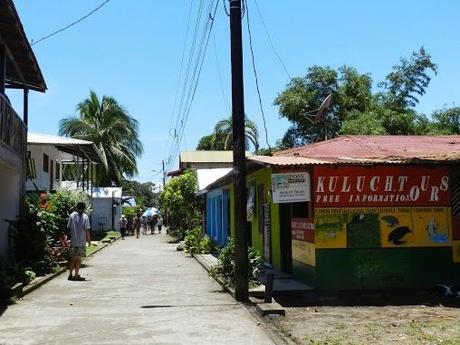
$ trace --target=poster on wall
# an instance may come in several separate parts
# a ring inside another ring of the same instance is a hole
[[[421,166],[388,166],[370,167],[348,166],[338,168],[318,166],[314,171],[314,207],[339,207],[414,206],[450,206],[449,171],[446,167],[429,168]]]
[[[271,175],[272,185],[272,197],[274,203],[283,203],[306,202],[311,200],[310,175],[305,172],[293,172],[291,173],[280,173]]]
[[[291,236],[293,240],[297,240],[302,241],[314,243],[315,242],[314,235],[314,223],[312,219],[304,218],[291,218]]]
[[[452,246],[451,207],[414,207],[410,208],[400,207],[391,208],[319,208],[315,210],[315,242],[317,248],[353,248],[404,247],[427,247]]]

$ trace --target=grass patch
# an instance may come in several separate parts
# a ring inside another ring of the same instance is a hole
[[[111,240],[114,236],[117,240],[121,236],[120,232],[114,231],[107,231],[109,232],[97,233],[92,235],[92,244],[90,247],[86,247],[86,255],[89,256],[104,246],[106,244],[102,242]]]

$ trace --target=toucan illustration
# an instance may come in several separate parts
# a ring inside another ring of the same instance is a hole
[[[413,232],[406,226],[400,226],[402,227],[398,227],[392,231],[388,234],[388,242],[392,242],[393,244],[398,245],[406,243],[406,241],[402,240],[406,234]]]

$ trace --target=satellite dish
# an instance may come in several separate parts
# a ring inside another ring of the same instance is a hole
[[[316,114],[315,117],[316,122],[324,122],[325,118],[325,113],[331,104],[332,100],[332,94],[329,94],[323,101],[321,105],[318,109]]]

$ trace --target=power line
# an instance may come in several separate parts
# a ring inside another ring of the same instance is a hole
[[[37,44],[55,35],[64,31],[77,24],[81,22],[99,10],[104,6],[111,0],[106,0],[97,7],[90,12],[84,16],[68,25],[49,34],[41,38],[36,41],[32,41],[31,44],[32,46]]]
[[[252,35],[250,25],[249,7],[247,3],[245,7],[246,9],[246,21],[248,30],[249,38],[249,43],[252,63],[252,67],[255,80],[256,88],[258,96],[259,105],[262,116],[265,135],[266,143],[270,153],[271,151],[271,147],[269,143],[267,126],[266,123],[266,119],[264,110],[262,102],[257,70],[256,68],[255,57],[252,41]],[[245,0],[242,2],[244,3],[247,1]]]
[[[222,76],[218,55],[217,49],[215,35],[213,31],[213,45],[216,64],[218,70],[219,82],[222,95],[222,96],[227,107],[228,113],[229,114],[231,114],[231,109],[229,101],[225,93],[225,90],[223,85]]]
[[[202,28],[202,34],[198,35],[203,9],[203,0],[201,0],[197,15],[197,18],[194,32],[192,36],[192,42],[182,88],[180,104],[177,113],[175,127],[171,129],[174,134],[170,148],[169,155],[168,170],[175,162],[180,145],[184,135],[186,125],[197,90],[201,73],[205,58],[210,37],[219,2],[219,0],[210,0],[208,4],[208,16]],[[199,42],[197,42],[199,35],[200,37]]]
[[[274,53],[277,57],[284,70],[289,78],[289,79],[293,79],[292,78],[287,68],[280,55],[276,49],[273,42],[270,34],[267,27],[260,10],[258,4],[257,0],[254,0],[259,17],[262,23],[272,49]]]

